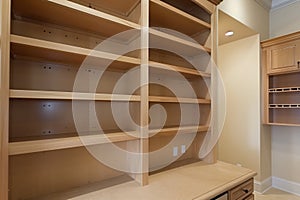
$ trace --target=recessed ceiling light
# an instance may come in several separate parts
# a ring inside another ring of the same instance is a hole
[[[225,36],[229,37],[234,35],[234,32],[232,31],[227,31],[225,34]]]

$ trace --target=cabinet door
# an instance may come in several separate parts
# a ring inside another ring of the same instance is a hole
[[[278,73],[283,72],[294,71],[299,69],[300,53],[300,40],[297,40],[290,42],[273,46],[269,48],[268,53],[268,73]]]

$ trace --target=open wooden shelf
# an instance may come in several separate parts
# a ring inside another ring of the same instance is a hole
[[[280,88],[271,88],[269,89],[269,93],[280,93],[295,92],[300,92],[300,87],[284,87]]]
[[[201,76],[205,78],[210,78],[211,76],[211,74],[209,73],[199,71],[194,69],[182,67],[168,64],[161,63],[153,61],[149,61],[149,67],[153,67],[154,68],[166,70],[175,71],[185,74],[190,75]]]
[[[111,94],[87,93],[81,93],[53,91],[45,91],[25,90],[15,90],[11,89],[10,92],[10,98],[34,99],[48,99],[69,100],[85,100],[106,101],[140,101],[140,96],[136,95]]]
[[[48,139],[32,140],[28,141],[12,142],[9,143],[9,155],[18,155],[22,154],[35,153],[39,152],[56,150],[80,147],[84,146],[80,137],[76,136],[77,137],[71,137]],[[136,131],[132,131],[127,134],[123,132],[119,132],[104,134],[93,135],[81,136],[85,143],[85,145],[96,145],[109,143],[114,142],[122,142],[126,141],[137,140],[138,132]],[[186,126],[182,127],[168,127],[160,130],[156,129],[149,130],[149,134],[151,134],[159,132],[159,134],[156,134],[155,137],[160,136],[168,136],[176,134],[176,133],[183,134],[199,132],[204,132],[209,130],[209,126]]]
[[[101,59],[105,65],[107,64],[107,60],[118,60],[110,66],[111,68],[124,69],[128,69],[140,64],[140,59],[124,56],[117,55],[105,52],[102,52],[84,48],[69,45],[31,38],[20,36],[15,35],[11,35],[11,50],[13,54],[29,57],[37,57],[41,59],[49,60],[59,62],[68,63],[72,63],[81,64],[87,56],[89,56],[96,59],[92,61],[99,66],[101,66]]]
[[[269,104],[269,108],[280,109],[291,109],[300,108],[300,104]]]
[[[84,31],[91,32],[107,37],[111,36],[126,30],[135,29],[140,29],[140,25],[113,15],[108,14],[85,6],[66,0],[25,0],[14,0],[12,9],[13,9],[15,15],[20,16],[23,18],[32,19],[58,25],[72,28],[76,28]],[[81,19],[79,20],[73,20],[75,19]]]
[[[198,43],[194,41],[189,41],[185,39],[175,36],[170,33],[166,33],[156,29],[152,28],[149,29],[150,37],[150,47],[154,46],[165,47],[174,50],[176,53],[187,56],[198,56],[203,53],[211,53],[211,49],[203,46]]]
[[[156,135],[152,136],[154,137],[169,136],[170,136],[174,135],[178,133],[179,134],[186,134],[200,132],[206,132],[210,130],[209,126],[202,125],[204,126],[194,126],[172,127],[167,127],[160,130],[161,129],[150,129],[149,132],[150,136],[154,134]],[[154,133],[158,133],[156,134]]]
[[[170,5],[159,0],[150,0],[150,13],[151,11],[150,20],[150,26],[153,27],[160,27],[172,29],[180,32],[190,36],[194,35],[205,30],[209,30],[212,26],[210,24],[199,19],[180,10]]]
[[[300,125],[300,124],[296,124],[286,123],[266,123],[269,125],[282,126],[294,126],[299,127]]]
[[[149,100],[150,102],[154,102],[171,103],[181,103],[198,104],[211,104],[211,100],[205,99],[198,99],[188,98],[172,97],[156,96],[149,96]]]
[[[93,135],[81,136],[82,140],[78,136],[74,137],[58,138],[52,139],[36,140],[16,142],[9,142],[9,155],[15,155],[33,153],[47,151],[65,149],[71,148],[80,147],[84,146],[82,142],[83,139],[86,145],[96,145],[109,143],[114,142],[118,142],[134,140],[139,139],[123,132],[117,132],[115,133],[103,134]],[[137,134],[133,130],[130,134]]]

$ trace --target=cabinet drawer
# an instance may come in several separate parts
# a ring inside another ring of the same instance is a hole
[[[250,196],[245,198],[244,200],[254,200],[254,195],[253,194],[251,195]]]
[[[253,188],[253,179],[251,179],[229,191],[229,199],[232,200],[243,200],[248,198],[245,198],[252,194],[254,189]]]

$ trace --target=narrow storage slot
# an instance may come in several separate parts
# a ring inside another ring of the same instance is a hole
[[[288,124],[292,124],[291,125],[295,124],[299,124],[300,122],[300,109],[296,108],[295,109],[291,108],[289,109],[270,109],[269,111],[269,115],[270,123]]]
[[[269,99],[270,99],[269,103],[272,104],[300,104],[300,93],[296,92],[287,92],[283,93],[273,93],[269,94]]]

